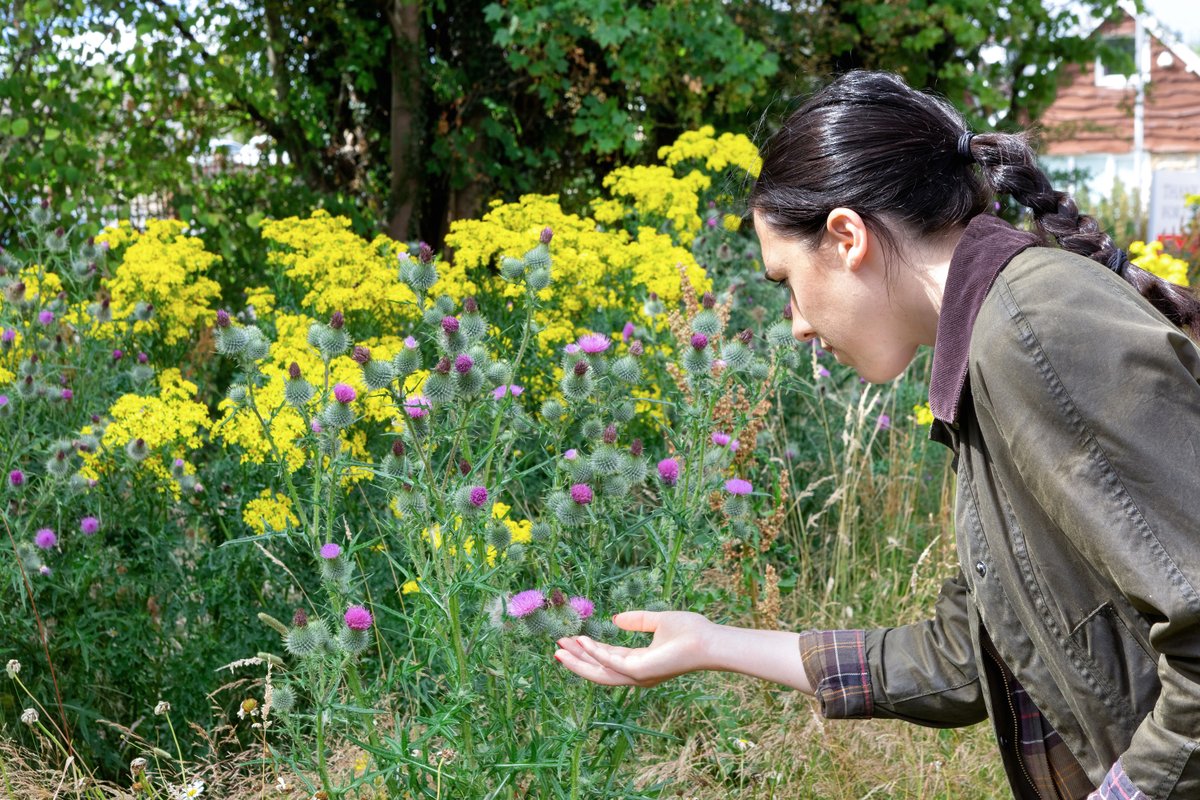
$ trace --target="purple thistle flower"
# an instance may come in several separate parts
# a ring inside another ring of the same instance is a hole
[[[629,344],[629,352],[631,355],[639,357],[643,355],[644,351],[644,344],[639,340],[635,340]]]
[[[737,439],[733,439],[729,445],[731,452],[736,452],[740,447],[740,441]]]
[[[322,559],[331,560],[338,558],[343,552],[341,547],[336,543],[330,542],[322,545],[319,552]]]
[[[831,373],[828,369],[822,366],[818,368],[817,372],[818,378],[829,377]]]
[[[589,366],[586,361],[577,361],[573,368],[574,373],[577,377],[581,377],[587,373]]]
[[[348,628],[354,630],[363,631],[367,630],[372,626],[373,620],[372,616],[369,610],[362,606],[355,605],[349,607],[344,615],[344,620]]]
[[[564,348],[564,352],[569,355],[573,355],[581,351],[581,349],[579,345],[575,343],[568,343]]]
[[[567,602],[579,615],[581,619],[587,619],[594,614],[594,606],[593,602],[586,598],[581,596],[572,596]]]
[[[460,324],[456,316],[444,316],[441,321],[441,327],[446,334],[453,334],[458,332]]]
[[[474,362],[471,356],[466,354],[461,354],[456,357],[454,364],[454,367],[457,372],[461,374],[466,374],[473,368]]]
[[[407,416],[414,419],[422,418],[428,415],[431,404],[427,397],[420,394],[407,396],[404,407]]]
[[[575,448],[571,448],[566,451],[563,455],[564,460],[572,461],[576,460],[578,456],[578,452]]]
[[[60,399],[64,401],[69,401],[73,399],[73,391],[69,388],[63,388],[60,393]]]
[[[49,576],[53,573],[49,566],[42,564],[39,569],[39,573],[43,576]]]
[[[444,356],[439,359],[439,360],[434,369],[437,372],[444,375],[449,373],[452,365],[448,357]]]
[[[524,387],[517,385],[506,385],[499,385],[493,392],[494,399],[502,399],[506,394],[510,394],[515,397],[520,395],[524,392]]]
[[[323,432],[323,427],[318,420],[314,419],[311,422],[310,427],[313,433],[319,434],[319,433]]]
[[[488,490],[482,486],[475,486],[470,489],[469,497],[469,501],[472,506],[476,508],[480,508],[484,506],[488,499]]]
[[[726,490],[731,494],[739,496],[744,496],[752,493],[752,486],[750,482],[746,480],[738,478],[734,478],[726,481],[725,486]]]
[[[701,299],[701,304],[704,309],[712,309],[715,304],[715,297],[711,291],[705,291]]]
[[[148,355],[144,352],[139,352],[136,357],[137,363],[142,364],[148,363]]]
[[[579,347],[587,354],[595,354],[603,352],[608,349],[611,343],[610,339],[602,334],[594,333],[589,333],[580,338],[578,342]]]
[[[365,365],[370,362],[371,356],[369,348],[361,345],[358,345],[353,348],[351,356],[352,360],[361,365]]]
[[[331,316],[329,327],[336,330],[340,330],[344,325],[344,314],[341,310],[333,312]]]
[[[579,483],[570,486],[570,496],[575,503],[579,505],[587,505],[591,503],[594,497],[592,489],[586,484]]]
[[[95,516],[86,516],[80,520],[80,529],[83,534],[87,536],[95,535],[98,531],[100,526],[100,521]]]
[[[639,438],[635,438],[630,446],[630,452],[634,457],[639,457],[643,454],[644,446],[643,441]]]
[[[8,396],[4,394],[0,394],[0,409],[2,409],[9,404],[9,400]]]
[[[294,361],[290,363],[288,370],[289,378],[292,380],[299,380],[302,376],[302,372],[300,367],[297,362]]]
[[[635,331],[635,328],[632,322],[627,321],[622,329],[622,341],[626,343],[631,339]]]
[[[57,542],[57,537],[54,531],[49,528],[41,528],[36,532],[34,541],[36,546],[43,550],[48,550],[54,547]]]
[[[712,433],[711,440],[716,446],[725,446],[729,444],[730,438],[728,434],[720,431]]]
[[[787,320],[792,320],[793,314],[791,303],[789,302],[784,308],[782,312],[782,317]]]
[[[614,444],[617,439],[617,430],[615,425],[610,423],[605,428],[602,435],[603,442],[607,444]]]
[[[889,430],[891,427],[890,417],[886,414],[880,414],[877,423],[877,428],[880,430]]]
[[[347,404],[354,401],[357,396],[356,390],[352,387],[343,383],[339,383],[335,385],[333,392],[335,400],[340,403]]]
[[[416,349],[418,346],[418,342],[413,336],[409,335],[404,338],[403,342],[406,349]]]
[[[431,246],[427,243],[423,241],[419,243],[418,250],[418,258],[423,263],[432,263],[434,259],[434,254]]]
[[[708,337],[700,332],[692,335],[690,343],[693,348],[697,350],[702,350],[706,348],[708,344]]]
[[[674,486],[678,480],[680,468],[679,462],[673,458],[667,458],[658,462],[657,468],[660,479],[669,486]]]
[[[216,313],[216,327],[221,328],[228,328],[231,324],[231,318],[227,311],[220,309]]]
[[[1,335],[0,333],[0,342],[6,344],[10,344],[14,343],[16,336],[16,331],[13,329],[5,329]]]
[[[49,310],[41,310],[38,315],[38,322],[46,327],[54,322],[54,313]]]
[[[463,301],[463,308],[466,313],[474,314],[478,312],[479,308],[477,299],[473,296],[468,296]]]
[[[513,617],[520,618],[528,616],[546,605],[546,598],[540,590],[532,589],[520,592],[509,599],[507,605],[508,614]]]
[[[552,241],[553,232],[551,227],[547,226],[540,232],[539,241],[543,244],[547,245]]]
[[[13,469],[9,474],[9,482],[12,487],[21,487],[25,482],[25,474],[19,469]]]
[[[112,352],[112,357],[113,361],[118,361],[122,359],[124,354],[122,350],[118,349],[114,349]]]

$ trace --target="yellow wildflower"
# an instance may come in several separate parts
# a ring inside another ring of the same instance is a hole
[[[289,527],[298,527],[300,522],[293,510],[291,498],[267,488],[256,497],[245,504],[242,516],[244,522],[256,533],[260,535],[265,534],[267,530],[276,531],[283,531]]]
[[[1190,285],[1188,277],[1189,267],[1188,263],[1163,252],[1163,244],[1159,241],[1146,242],[1136,241],[1130,244],[1128,251],[1133,264],[1169,282],[1186,287]]]
[[[916,423],[921,426],[928,426],[932,424],[934,420],[934,416],[931,410],[929,403],[927,402],[912,406],[915,417]]]
[[[418,593],[420,590],[420,578],[406,581],[402,586],[401,590],[402,594]]]
[[[683,161],[702,160],[709,171],[720,173],[731,165],[739,168],[754,177],[758,177],[762,162],[757,148],[750,139],[741,134],[724,133],[714,139],[715,129],[711,126],[703,126],[698,130],[684,132],[673,144],[660,148],[656,156],[672,168]]]

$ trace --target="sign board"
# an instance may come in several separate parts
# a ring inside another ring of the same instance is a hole
[[[1200,171],[1182,171],[1156,170],[1152,177],[1148,227],[1148,241],[1154,241],[1161,234],[1180,234],[1189,215],[1185,197],[1190,194],[1200,194]]]

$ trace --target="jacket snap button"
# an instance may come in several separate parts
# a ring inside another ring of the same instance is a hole
[[[985,564],[981,561],[977,561],[975,568],[979,576],[982,578],[986,576],[987,569]]]

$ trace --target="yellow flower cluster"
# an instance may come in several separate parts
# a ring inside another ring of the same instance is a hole
[[[124,458],[123,450],[130,441],[141,438],[152,453],[166,448],[168,460],[150,457],[140,465],[165,481],[170,481],[169,461],[201,447],[204,436],[211,426],[206,406],[194,399],[197,392],[197,385],[184,379],[177,368],[168,368],[158,374],[158,396],[121,395],[108,410],[109,423],[104,431],[102,441],[111,455]],[[97,454],[89,458],[87,466],[94,470],[99,467]]]
[[[263,490],[258,496],[245,504],[242,517],[245,523],[260,536],[268,531],[283,531],[290,527],[299,527],[299,520],[294,512],[291,498],[267,488]]]
[[[219,296],[220,286],[203,274],[220,261],[220,257],[206,251],[200,238],[183,236],[186,224],[177,220],[149,220],[145,233],[138,234],[125,221],[116,228],[107,228],[97,238],[98,242],[108,241],[111,245],[124,247],[121,262],[105,285],[111,297],[112,323],[100,327],[100,332],[116,333],[118,325],[124,325],[139,302],[153,304],[153,315],[149,320],[136,322],[133,329],[136,334],[156,336],[168,345],[189,341],[193,332],[208,324],[212,316],[212,307]]]
[[[272,318],[277,333],[267,359],[259,366],[267,381],[254,390],[254,402],[262,417],[262,421],[251,411],[237,408],[227,398],[218,406],[222,414],[216,430],[221,440],[242,450],[242,463],[265,463],[275,458],[271,443],[278,449],[278,456],[292,472],[300,469],[307,458],[299,441],[308,431],[306,421],[298,411],[285,402],[284,391],[290,364],[294,362],[300,367],[302,375],[319,390],[307,410],[310,419],[318,410],[319,395],[324,388],[324,365],[318,353],[306,342],[307,332],[314,319],[301,314],[278,313]],[[354,387],[359,396],[352,405],[357,416],[373,422],[394,424],[397,417],[395,408],[388,392],[368,393],[363,382],[361,367],[346,354],[333,359],[330,363],[329,385],[344,383]],[[359,342],[369,348],[373,359],[389,360],[404,347],[402,340],[393,335]],[[367,460],[366,431],[354,429],[343,443],[357,459]],[[406,380],[405,393],[419,391],[425,373],[416,373]],[[273,306],[275,298],[264,290],[256,294],[260,301]],[[356,470],[353,477],[358,479],[370,476],[367,470]]]
[[[1140,241],[1135,241],[1129,245],[1128,251],[1133,264],[1169,282],[1186,287],[1190,285],[1188,277],[1189,267],[1188,263],[1163,252],[1163,242],[1155,241],[1148,243]]]
[[[627,198],[632,201],[636,213],[644,219],[653,221],[662,220],[669,223],[683,245],[690,245],[701,228],[702,221],[698,213],[700,194],[711,186],[711,178],[697,169],[680,178],[670,167],[658,165],[619,167],[606,175],[602,182],[615,198]],[[612,220],[613,206],[608,204],[593,209],[598,221],[613,225],[619,218]]]
[[[757,148],[750,139],[741,134],[724,133],[716,138],[713,126],[702,126],[699,130],[685,132],[671,145],[661,147],[656,156],[671,168],[682,162],[692,160],[702,160],[709,171],[720,173],[731,165],[741,169],[753,177],[758,177],[762,162]]]
[[[935,418],[928,402],[913,405],[913,411],[916,423],[921,426],[931,426]]]
[[[532,522],[528,520],[514,520],[508,516],[512,507],[497,500],[492,507],[492,517],[502,521],[509,530],[512,543],[528,544],[531,540]],[[440,549],[443,541],[440,524],[436,524],[421,532],[421,537],[424,541],[431,542],[435,549]],[[486,559],[489,567],[494,567],[498,553],[493,546],[488,545],[486,551]],[[475,538],[463,542],[463,551],[468,556],[472,555],[475,544]],[[410,593],[409,585],[413,584],[412,592],[419,591],[416,585],[417,581],[409,581],[402,588],[403,593]],[[455,532],[461,527],[461,517],[455,517],[452,522],[452,528]],[[452,545],[448,548],[451,556],[457,555],[457,548]]]
[[[579,326],[596,307],[623,311],[631,317],[641,317],[642,295],[654,291],[669,307],[680,300],[681,294],[677,265],[683,263],[694,285],[702,292],[712,284],[687,248],[676,246],[669,236],[643,227],[635,240],[624,230],[600,231],[592,220],[562,211],[556,195],[525,195],[515,203],[494,202],[482,219],[456,221],[447,237],[447,244],[455,249],[455,263],[481,285],[500,296],[519,298],[524,289],[491,276],[491,268],[504,256],[519,257],[537,243],[539,233],[546,225],[553,229],[552,253],[554,282],[538,296],[546,304],[534,317],[540,328],[538,344],[548,351],[575,339],[586,330]]]
[[[262,237],[277,246],[269,254],[269,263],[282,269],[284,274],[305,290],[301,304],[313,313],[326,317],[339,310],[350,316],[360,312],[387,330],[419,317],[412,291],[400,281],[398,255],[405,250],[402,244],[382,235],[369,242],[354,233],[347,217],[334,217],[324,210],[317,210],[308,218],[291,217],[281,220],[263,222]],[[452,266],[438,263],[444,281],[465,294],[475,294],[475,288],[454,279]],[[443,287],[434,286],[433,294],[442,293]]]

